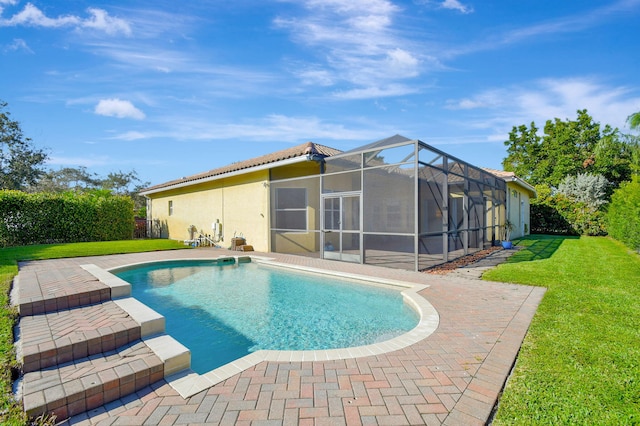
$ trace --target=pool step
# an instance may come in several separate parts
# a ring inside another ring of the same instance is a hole
[[[12,305],[16,306],[21,316],[28,316],[85,306],[123,297],[130,296],[130,284],[101,270],[94,265],[82,265],[82,269],[75,267],[63,268],[48,270],[46,274],[42,273],[36,268],[25,267],[28,263],[20,263],[20,273],[14,278],[11,295]]]
[[[155,382],[163,379],[165,375],[163,362],[148,345],[140,340],[117,350],[81,359],[55,367],[27,373],[21,379],[24,409],[30,417],[35,417],[45,413],[54,413],[59,421],[69,417],[100,406],[135,392]]]
[[[59,421],[126,396],[160,380],[190,367],[190,351],[165,333],[165,317],[130,296],[130,285],[90,264],[74,269],[75,276],[64,271],[51,274],[34,273],[28,268],[21,270],[15,280],[11,296],[12,303],[18,307],[21,316],[16,330],[18,359],[22,364],[23,375],[18,382],[17,392],[28,415],[34,417],[47,413],[54,413]]]
[[[43,314],[21,317],[17,329],[17,357],[24,373],[31,372],[100,353],[112,351],[141,338],[141,325],[116,303],[112,301],[107,301],[99,304]]]

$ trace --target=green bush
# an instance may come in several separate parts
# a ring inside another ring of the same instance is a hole
[[[18,191],[0,191],[0,245],[5,246],[77,242],[120,240],[132,238],[134,226],[133,202],[129,197],[113,195],[108,191],[95,191],[87,193],[67,193],[59,194],[37,193],[30,194]]]
[[[577,234],[571,225],[555,207],[547,204],[532,204],[530,213],[531,227],[531,233],[535,234],[558,235],[575,235]]]
[[[635,176],[631,182],[622,183],[619,188],[615,190],[612,196],[607,215],[607,219],[609,235],[635,250],[640,250],[640,176]]]
[[[598,208],[581,201],[575,201],[564,195],[559,193],[553,195],[547,190],[538,191],[538,198],[532,201],[531,208],[531,233],[538,234],[581,235],[599,236],[607,234],[605,214],[602,208]]]

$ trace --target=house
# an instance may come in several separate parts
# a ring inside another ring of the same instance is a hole
[[[469,164],[417,140],[397,135],[345,152],[310,142],[277,152],[147,188],[140,193],[147,197],[147,215],[153,225],[152,236],[190,241],[198,234],[209,234],[210,240],[224,247],[235,248],[238,240],[258,251],[288,253],[413,270],[421,270],[488,247],[501,238],[501,227],[510,210],[508,185],[513,184],[521,201],[526,193],[526,202],[514,217],[522,217],[521,224],[528,224],[528,197],[535,194],[535,190],[512,175],[503,177]]]
[[[501,171],[487,168],[483,169],[503,179],[507,184],[506,210],[509,221],[515,226],[511,234],[511,238],[518,238],[530,234],[530,199],[537,197],[537,193],[534,187],[520,178],[516,176],[514,172]]]

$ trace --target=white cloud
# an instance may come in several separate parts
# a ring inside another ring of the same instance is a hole
[[[473,7],[465,5],[458,0],[414,0],[419,4],[427,6],[431,8],[440,9],[456,10],[457,11],[464,14],[469,14],[474,12]]]
[[[378,138],[380,134],[395,133],[392,129],[383,129],[376,123],[369,122],[356,124],[354,128],[344,124],[332,123],[313,116],[289,116],[274,114],[262,118],[247,120],[237,123],[217,123],[205,118],[183,117],[164,118],[162,125],[154,126],[153,130],[143,131],[129,131],[116,135],[113,139],[129,141],[159,138],[164,138],[176,140],[210,141],[217,140],[243,140],[265,142],[273,141],[299,143],[308,140],[311,135],[316,140],[370,140]]]
[[[379,92],[385,92],[384,88],[393,85],[398,80],[417,77],[425,64],[414,42],[402,36],[400,30],[393,29],[394,20],[401,11],[399,7],[387,0],[355,0],[347,2],[340,0],[307,0],[300,3],[307,10],[307,14],[299,17],[277,18],[274,22],[277,27],[290,31],[293,39],[304,46],[311,48],[313,52],[322,62],[322,67],[317,63],[312,66],[302,67],[303,71],[293,72],[306,84],[313,82],[315,77],[326,86],[344,84],[351,85],[363,95],[368,92],[375,93],[371,88],[380,88]],[[314,70],[310,75],[309,69]]]
[[[387,53],[387,69],[391,69],[396,75],[406,77],[414,77],[418,75],[420,62],[415,56],[403,49],[395,48]]]
[[[56,18],[50,18],[44,15],[42,11],[32,4],[28,3],[21,12],[19,12],[9,19],[4,19],[0,20],[0,26],[18,26],[22,25],[27,26],[37,26],[51,28],[66,26],[77,25],[81,22],[79,17],[69,15]]]
[[[626,118],[632,113],[640,110],[640,94],[637,89],[621,86],[610,86],[593,78],[578,77],[563,79],[543,79],[520,85],[488,90],[460,100],[449,100],[446,107],[453,109],[473,111],[474,119],[466,121],[467,126],[479,129],[492,129],[495,139],[504,139],[513,126],[524,124],[528,125],[533,121],[541,128],[546,121],[556,118],[574,120],[577,110],[586,109],[593,118],[603,126],[607,124],[624,130],[626,126]]]
[[[401,96],[412,94],[419,92],[420,88],[401,84],[392,84],[394,85],[383,86],[367,87],[334,92],[332,96],[337,99],[351,100],[362,99],[367,99],[388,97]]]
[[[29,53],[34,53],[33,51],[28,45],[25,40],[16,38],[17,39],[13,39],[12,43],[9,44],[4,47],[3,51],[7,52],[12,51],[16,51],[21,50],[25,51]]]
[[[122,19],[109,16],[107,12],[101,9],[93,8],[89,8],[88,12],[91,16],[84,19],[75,15],[64,15],[53,18],[47,16],[39,9],[31,3],[27,3],[22,11],[18,12],[8,19],[0,18],[0,27],[5,26],[28,26],[49,28],[72,27],[79,29],[87,28],[99,30],[111,35],[121,33],[127,35],[131,35],[131,29],[128,23]]]
[[[307,85],[330,86],[334,84],[335,80],[332,74],[329,70],[319,69],[310,68],[299,70],[295,70],[293,71],[302,82]]]
[[[157,134],[146,133],[138,131],[127,131],[116,136],[115,139],[130,141],[146,139],[150,137],[158,136],[162,136],[161,135]]]
[[[77,166],[92,167],[113,164],[113,160],[105,156],[99,156],[91,158],[77,157],[66,157],[53,155],[48,158],[47,164],[51,165],[72,166]]]
[[[457,0],[444,0],[440,5],[441,8],[447,9],[456,10],[464,14],[468,14],[473,12],[473,8],[472,7],[463,5],[462,3]]]
[[[493,108],[498,107],[504,102],[504,95],[503,91],[498,89],[499,90],[487,90],[477,94],[470,98],[465,98],[457,100],[447,100],[445,107],[446,109],[457,110],[465,110],[481,108]]]
[[[500,49],[505,46],[532,40],[538,40],[543,37],[552,36],[558,34],[582,32],[602,25],[616,19],[622,13],[636,12],[640,4],[640,0],[620,0],[613,3],[597,8],[590,9],[562,17],[534,23],[528,26],[517,26],[510,30],[494,33],[493,28],[491,34],[478,41],[472,43],[468,45],[450,49],[445,53],[450,57],[483,51]]]
[[[0,15],[2,15],[4,7],[3,5],[16,5],[18,1],[19,0],[0,0]]]
[[[89,8],[88,11],[92,16],[89,18],[82,21],[81,26],[84,28],[90,28],[103,31],[108,34],[112,35],[120,33],[127,35],[130,35],[132,31],[128,23],[122,19],[109,16],[107,12],[101,9],[93,8]]]
[[[141,120],[145,118],[145,114],[133,105],[130,101],[115,98],[111,99],[104,99],[99,101],[94,110],[95,114],[106,116],[121,118],[132,118],[137,120]]]

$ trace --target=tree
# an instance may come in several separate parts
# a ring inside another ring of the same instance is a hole
[[[558,188],[558,193],[562,194],[571,200],[584,203],[591,208],[595,210],[608,202],[610,184],[603,175],[595,175],[584,173],[580,173],[575,176],[567,176],[560,184]]]
[[[62,168],[58,170],[50,170],[44,173],[41,178],[35,184],[28,186],[28,192],[62,193],[72,191],[78,193],[83,193],[102,190],[118,195],[122,195],[129,196],[134,202],[134,207],[137,214],[144,216],[144,209],[146,206],[146,199],[138,194],[144,188],[149,186],[151,182],[142,182],[138,176],[136,171],[124,172],[121,171],[109,173],[105,179],[94,173],[88,172],[86,168],[81,166],[77,168],[69,167]]]
[[[82,192],[93,189],[97,189],[101,187],[101,179],[94,173],[92,174],[87,171],[86,167],[70,168],[72,167],[65,167],[58,170],[49,170],[45,172],[35,185],[28,187],[29,192],[37,192],[60,193],[69,191]]]
[[[618,131],[607,125],[602,129],[585,110],[577,110],[577,120],[561,120],[557,118],[547,121],[544,127],[544,134],[541,138],[537,133],[538,129],[532,121],[530,129],[525,126],[513,127],[505,144],[507,148],[507,156],[503,161],[504,169],[515,173],[532,184],[545,184],[555,188],[568,176],[575,176],[580,173],[601,174],[616,187],[619,183],[630,179],[634,161],[634,144]]]
[[[0,101],[0,189],[18,190],[22,190],[28,185],[35,183],[43,172],[42,167],[48,156],[43,150],[34,147],[30,138],[25,138],[18,122],[10,119],[10,114],[6,109],[8,104],[4,101]]]
[[[103,188],[112,190],[115,193],[121,195],[128,195],[134,202],[134,208],[138,216],[146,216],[146,199],[138,194],[142,189],[149,186],[151,182],[142,182],[139,178],[136,171],[134,170],[126,173],[121,171],[109,173],[106,179],[101,182]]]
[[[640,146],[638,142],[639,138],[631,135],[622,134],[617,131],[605,135],[599,140],[594,149],[593,153],[583,164],[585,171],[592,174],[598,174],[603,176],[616,187],[622,182],[630,181],[633,174],[638,165]]]
[[[541,167],[535,167],[539,157],[539,152],[541,145],[541,139],[537,134],[538,129],[533,121],[528,129],[527,125],[514,126],[509,135],[509,141],[504,142],[507,147],[507,156],[503,161],[503,166],[505,170],[515,172],[516,175],[534,184],[538,184],[542,180],[540,174],[544,177],[544,172]]]
[[[629,123],[631,129],[634,130],[640,130],[640,112],[635,112],[637,113],[632,114],[627,118],[627,122]]]

